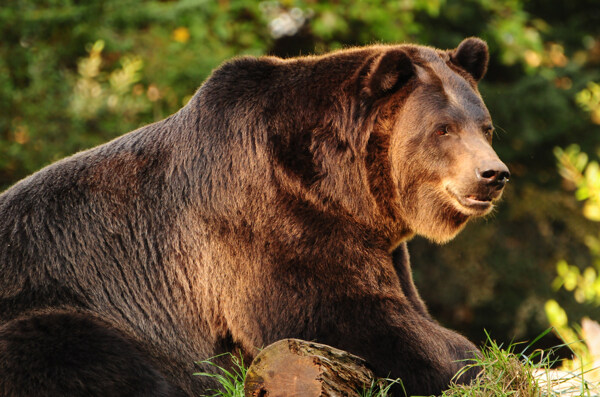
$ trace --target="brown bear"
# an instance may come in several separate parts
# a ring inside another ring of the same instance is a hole
[[[438,394],[477,349],[471,342],[433,321],[413,285],[405,242],[417,233],[439,243],[452,239],[471,218],[489,213],[509,177],[508,171],[491,147],[493,124],[476,86],[487,69],[488,53],[485,42],[470,37],[453,50],[444,51],[416,45],[380,45],[342,50],[331,54],[288,59],[242,57],[218,67],[184,108],[166,119],[53,164],[14,185],[0,196],[0,396],[110,395],[143,396],[198,395],[213,385],[208,378],[193,376],[196,361],[227,351],[240,351],[250,359],[258,349],[280,339],[291,337],[326,343],[364,357],[379,376],[401,377],[408,394]],[[477,371],[471,369],[459,381],[469,382]]]

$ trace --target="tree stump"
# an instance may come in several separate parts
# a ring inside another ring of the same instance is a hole
[[[347,396],[358,396],[359,391],[371,385],[375,375],[366,366],[365,360],[349,353],[326,345],[295,339],[284,339],[269,345],[256,356],[248,370],[245,383],[245,397],[278,397]]]

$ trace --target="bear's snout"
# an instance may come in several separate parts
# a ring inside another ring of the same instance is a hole
[[[497,200],[501,197],[504,188],[510,177],[510,172],[505,164],[497,158],[482,162],[475,168],[475,179],[472,172],[463,173],[463,178],[450,182],[445,185],[447,191],[462,208],[462,212],[468,215],[482,216],[490,212],[493,207],[493,201]]]
[[[486,164],[482,167],[476,168],[476,174],[478,182],[485,185],[495,189],[496,190],[502,190],[508,181],[510,177],[510,173],[506,165],[500,161],[496,161],[492,163]]]

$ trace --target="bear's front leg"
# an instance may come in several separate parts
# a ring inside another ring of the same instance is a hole
[[[452,380],[464,384],[470,383],[479,373],[479,369],[475,367],[470,369],[458,379],[453,379],[456,373],[465,366],[473,363],[473,358],[480,353],[476,346],[459,334],[443,327],[414,310],[411,304],[393,298],[372,296],[367,299],[356,299],[350,298],[335,305],[338,309],[336,321],[329,324],[323,324],[322,334],[317,337],[316,341],[337,347],[362,357],[372,366],[376,375],[381,377],[400,378],[408,395],[438,395],[447,388]]]
[[[229,320],[233,337],[248,352],[257,353],[257,349],[286,338],[294,338],[326,344],[349,352],[365,359],[378,377],[400,378],[408,395],[438,395],[448,387],[455,374],[478,354],[476,346],[460,335],[443,327],[414,309],[406,297],[399,294],[385,294],[380,292],[358,293],[355,287],[342,289],[348,293],[340,295],[331,290],[305,290],[303,295],[297,290],[277,294],[277,299],[263,298],[261,304],[256,300],[241,302],[237,305],[238,313],[256,313],[261,315],[249,317],[238,316]],[[478,368],[472,368],[459,379],[458,383],[468,383],[478,374]],[[261,293],[283,291],[270,283],[272,288]],[[395,394],[403,395],[399,387]]]
[[[403,286],[409,285],[400,279],[403,273],[395,268],[392,257],[384,250],[375,252],[365,250],[336,255],[347,260],[323,263],[318,257],[284,260],[277,264],[257,265],[243,269],[248,273],[243,282],[236,283],[234,288],[221,288],[219,298],[224,304],[224,319],[233,340],[252,356],[261,348],[282,339],[295,338],[326,344],[349,352],[366,359],[379,377],[401,378],[408,393],[419,395],[440,394],[450,383],[455,374],[467,364],[465,360],[477,356],[478,349],[464,337],[444,328],[431,319],[414,288],[412,298],[403,292]],[[466,384],[477,374],[477,368],[467,372],[459,381]],[[396,262],[404,266],[405,273],[409,273],[408,261]]]

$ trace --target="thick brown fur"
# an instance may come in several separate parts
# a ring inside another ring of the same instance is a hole
[[[477,348],[463,337],[438,325],[431,317],[413,285],[405,240],[418,233],[439,242],[452,238],[471,217],[486,214],[504,186],[489,175],[500,164],[482,130],[491,121],[475,86],[487,67],[487,46],[479,39],[468,39],[456,50],[446,52],[420,46],[402,45],[349,49],[322,56],[283,60],[272,57],[235,59],[218,68],[183,109],[168,118],[51,165],[16,184],[0,196],[0,396],[55,395],[197,395],[212,385],[207,378],[193,376],[194,362],[227,351],[240,351],[250,359],[258,349],[282,338],[293,337],[329,344],[364,357],[380,376],[401,377],[409,394],[439,394]],[[467,383],[477,373],[472,369],[459,380]]]

